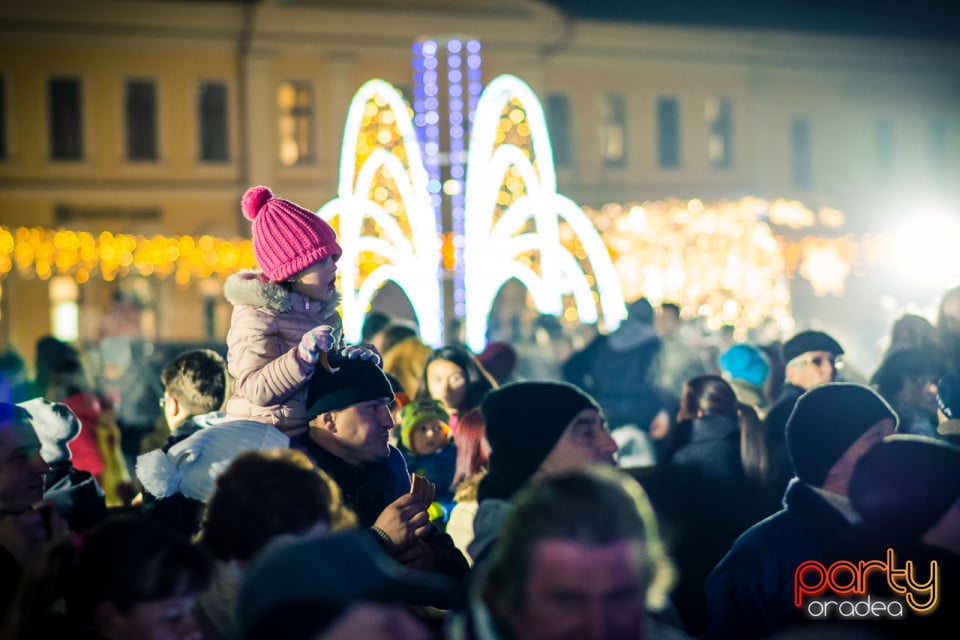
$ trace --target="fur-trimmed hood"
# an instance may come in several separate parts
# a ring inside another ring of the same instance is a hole
[[[303,308],[306,298],[299,294],[289,291],[280,284],[267,279],[261,271],[252,269],[240,271],[228,277],[223,288],[225,298],[234,306],[247,305],[258,307],[267,307],[282,312],[286,312],[296,308]],[[340,291],[334,291],[328,299],[319,303],[324,316],[332,314],[340,304],[341,296]]]

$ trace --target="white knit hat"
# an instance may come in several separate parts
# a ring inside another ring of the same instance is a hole
[[[250,420],[233,420],[202,429],[170,448],[166,455],[160,448],[138,456],[136,464],[136,475],[145,490],[158,499],[179,493],[189,498],[206,502],[213,492],[217,478],[241,452],[252,450],[266,450],[289,447],[289,438],[272,425]]]
[[[38,397],[19,403],[20,407],[26,410],[31,416],[34,429],[41,442],[41,458],[49,464],[71,460],[71,453],[68,447],[68,443],[79,435],[81,428],[81,424],[78,418],[66,404],[59,402],[51,402],[41,397]]]

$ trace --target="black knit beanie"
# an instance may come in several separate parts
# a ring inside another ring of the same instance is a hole
[[[572,419],[583,409],[601,409],[589,395],[578,388],[565,382],[541,381],[519,381],[504,385],[487,393],[480,406],[485,421],[487,438],[491,447],[489,470],[481,482],[478,491],[478,499],[495,498],[507,500],[533,476],[562,435]]]
[[[849,484],[849,496],[852,504],[863,519],[863,523],[872,530],[892,538],[896,542],[916,542],[940,519],[960,496],[960,448],[930,437],[897,434],[888,437],[869,451],[858,461]]]
[[[379,399],[390,401],[394,398],[394,392],[389,381],[377,364],[371,360],[345,359],[330,362],[334,370],[333,374],[318,366],[310,380],[306,400],[306,413],[311,419],[324,412],[340,410],[358,403]]]
[[[787,445],[796,476],[801,480],[813,486],[821,486],[831,468],[855,440],[884,418],[891,418],[898,424],[898,417],[886,401],[872,389],[864,385],[849,383],[829,383],[812,388],[800,396],[787,422],[786,429]]]

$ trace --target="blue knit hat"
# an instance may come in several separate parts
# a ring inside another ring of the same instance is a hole
[[[729,375],[731,380],[743,380],[755,386],[762,387],[766,381],[770,368],[766,356],[757,348],[747,344],[735,344],[722,354],[718,360],[718,364],[721,370]]]

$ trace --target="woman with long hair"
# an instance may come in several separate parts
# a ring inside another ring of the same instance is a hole
[[[463,345],[454,343],[434,350],[426,361],[416,394],[417,399],[424,398],[432,398],[440,402],[451,417],[450,428],[456,434],[460,416],[471,409],[479,406],[482,399],[486,392],[498,386],[496,382],[480,363],[475,355]]]
[[[676,447],[672,456],[659,472],[657,503],[670,539],[680,576],[674,597],[678,612],[688,632],[699,634],[705,629],[706,607],[702,591],[705,578],[739,534],[760,518],[760,506],[765,498],[761,486],[749,479],[762,474],[765,468],[762,430],[755,412],[739,402],[733,389],[721,376],[703,375],[688,379],[683,386],[675,431]],[[750,455],[749,461],[742,456],[742,450]]]

